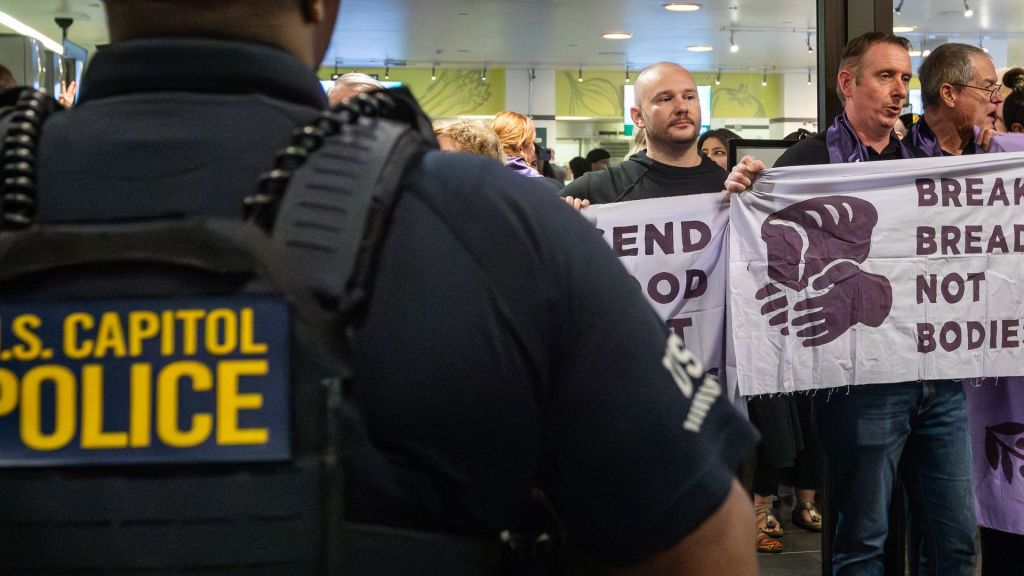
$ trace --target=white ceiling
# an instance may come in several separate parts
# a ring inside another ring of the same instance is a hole
[[[674,13],[662,9],[663,0],[343,0],[341,15],[326,65],[338,60],[342,66],[363,67],[403,61],[411,66],[428,66],[433,63],[454,67],[547,67],[601,69],[637,68],[659,60],[673,60],[695,70],[804,69],[816,65],[816,54],[807,52],[807,32],[815,28],[815,0],[696,0],[704,6],[698,12]],[[925,35],[930,46],[948,39],[977,44],[980,38],[1009,43],[1011,60],[1024,54],[1024,23],[1024,3],[1019,0],[967,0],[976,13],[971,19],[963,17],[963,0],[904,0],[902,14],[893,16],[896,24],[917,24],[918,32],[906,34],[917,45]],[[1,9],[58,40],[61,32],[52,19],[58,15],[75,18],[69,38],[91,50],[108,39],[100,0],[0,0]],[[619,41],[602,39],[602,32],[633,32],[633,39]],[[730,53],[728,28],[734,28],[740,52]],[[696,44],[712,45],[712,52],[694,53],[685,49]]]

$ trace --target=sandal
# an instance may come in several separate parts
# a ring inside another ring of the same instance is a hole
[[[759,530],[756,535],[755,538],[756,547],[758,552],[769,553],[781,553],[784,549],[784,545],[780,541],[773,538],[763,531]]]
[[[798,526],[806,530],[816,532],[822,532],[822,518],[820,513],[813,502],[803,502],[798,504],[793,510],[791,519],[794,525]],[[809,522],[804,519],[804,512],[812,520]]]
[[[777,538],[784,535],[784,531],[778,519],[775,515],[774,510],[769,506],[756,508],[755,511],[758,529],[770,538]],[[762,516],[764,517],[762,525]]]

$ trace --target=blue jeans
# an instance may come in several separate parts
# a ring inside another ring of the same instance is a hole
[[[812,402],[812,414],[825,457],[831,509],[839,511],[833,522],[833,576],[883,575],[883,547],[888,531],[888,512],[897,466],[902,479],[909,506],[907,551],[912,575],[969,575],[973,564],[975,524],[971,479],[972,465],[964,393],[959,381],[936,381],[856,386],[816,393]]]

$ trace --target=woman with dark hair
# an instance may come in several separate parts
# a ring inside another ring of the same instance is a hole
[[[1002,86],[999,93],[1003,96],[1003,101],[997,104],[995,129],[1001,132],[1012,132],[1010,123],[1005,120],[1005,100],[1011,96],[1014,92],[1018,92],[1024,89],[1024,68],[1020,67],[1012,67],[1005,71],[1001,78]]]
[[[702,134],[698,140],[697,146],[700,151],[727,171],[728,153],[728,140],[733,139],[740,139],[739,135],[725,128],[715,129]]]
[[[1003,101],[1003,118],[1007,131],[1013,133],[1024,133],[1024,89],[1019,89],[1014,91]]]
[[[590,164],[582,157],[577,156],[569,161],[569,167],[572,173],[573,180],[580,178],[584,174],[590,171]]]

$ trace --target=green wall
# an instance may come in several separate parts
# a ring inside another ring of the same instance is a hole
[[[768,74],[768,87],[761,87],[762,73],[722,73],[720,86],[714,85],[716,73],[694,73],[695,81],[701,85],[711,85],[712,98],[711,109],[713,117],[773,118],[783,116],[782,75]],[[556,115],[563,116],[621,117],[623,113],[623,98],[624,74],[620,72],[584,72],[584,82],[578,82],[579,70],[561,70],[556,72]],[[634,79],[637,72],[631,72]]]
[[[430,68],[403,68],[391,68],[390,80],[403,82],[413,93],[431,117],[448,117],[464,115],[491,116],[503,110],[505,105],[506,77],[504,69],[488,69],[487,81],[480,80],[480,69],[437,69],[437,81],[432,81]],[[716,72],[698,72],[693,75],[698,84],[711,85],[712,97],[711,107],[713,118],[774,118],[783,116],[782,75],[768,74],[768,87],[761,87],[762,73],[722,73],[720,86],[715,85]],[[584,72],[584,82],[578,82],[578,69],[555,71],[556,116],[580,116],[600,118],[622,118],[624,74],[620,72]],[[384,78],[384,68],[362,68],[358,71]],[[321,79],[328,80],[335,70],[331,68],[322,68],[319,73]],[[341,73],[351,71],[342,67]],[[635,78],[636,70],[630,73]]]
[[[711,112],[713,117],[722,118],[776,118],[784,116],[784,96],[782,75],[768,74],[766,87],[761,85],[763,73],[722,73],[720,85],[715,85],[716,73],[709,73],[695,73],[695,79],[698,84],[711,86],[712,101]]]
[[[559,70],[555,72],[556,116],[614,117],[623,118],[623,96],[624,72],[584,72],[584,82],[578,82],[578,70]]]
[[[486,82],[480,79],[481,69],[447,69],[437,68],[436,73],[436,81],[431,81],[431,68],[391,68],[390,73],[390,81],[403,81],[403,85],[410,89],[428,115],[433,118],[466,115],[492,116],[504,110],[505,103],[506,81],[504,69],[488,69]],[[356,71],[384,78],[385,72],[384,68],[361,68]],[[334,72],[333,68],[322,68],[317,75],[324,80],[329,80]],[[351,69],[341,68],[340,73],[350,72]]]

